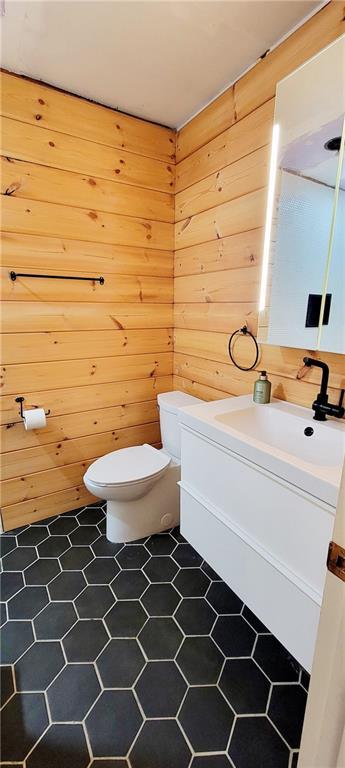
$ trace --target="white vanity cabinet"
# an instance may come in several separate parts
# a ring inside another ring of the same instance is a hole
[[[335,507],[265,467],[264,453],[257,450],[256,461],[252,460],[254,445],[252,440],[250,453],[244,440],[242,452],[238,438],[229,427],[215,425],[215,416],[219,411],[219,403],[235,409],[236,401],[250,402],[246,397],[188,408],[181,416],[182,454],[181,501],[181,533],[302,665],[309,672],[311,668],[325,577],[328,546],[332,536]],[[232,438],[236,451],[231,448]]]

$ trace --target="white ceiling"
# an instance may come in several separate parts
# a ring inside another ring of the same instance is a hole
[[[2,67],[38,79],[71,92],[132,114],[178,128],[256,61],[263,52],[275,44],[321,4],[312,0],[108,0],[5,0],[5,12],[1,19],[2,51]]]

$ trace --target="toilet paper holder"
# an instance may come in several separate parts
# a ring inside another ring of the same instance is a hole
[[[23,396],[19,396],[15,398],[15,402],[20,404],[20,408],[19,413],[20,417],[24,420],[23,407],[23,403],[25,399]],[[50,410],[49,408],[46,412],[45,410],[45,414],[47,417],[50,413]]]

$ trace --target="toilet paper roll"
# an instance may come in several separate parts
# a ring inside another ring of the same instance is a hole
[[[45,412],[43,408],[34,408],[32,409],[28,409],[23,411],[24,426],[27,431],[31,430],[44,428],[46,425],[46,417]]]

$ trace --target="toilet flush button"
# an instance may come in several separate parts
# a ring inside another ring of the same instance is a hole
[[[164,527],[169,527],[170,524],[172,524],[172,515],[170,514],[165,514],[161,519],[161,525]]]

